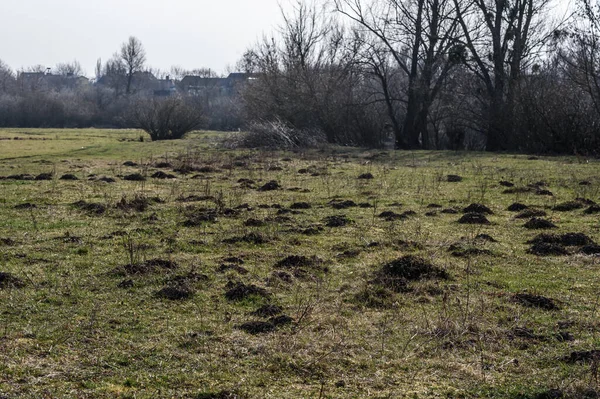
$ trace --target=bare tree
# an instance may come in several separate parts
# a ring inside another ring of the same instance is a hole
[[[458,24],[454,16],[454,3],[448,0],[333,0],[334,9],[351,20],[368,35],[374,38],[376,42],[370,41],[366,51],[371,53],[367,57],[374,61],[372,50],[377,47],[377,58],[381,60],[382,51],[387,52],[390,60],[395,64],[393,69],[403,73],[405,82],[401,100],[405,105],[402,127],[392,119],[398,146],[407,148],[427,147],[429,143],[427,121],[430,106],[441,89],[443,82],[453,65],[461,61],[461,50],[457,44]],[[391,95],[390,88],[381,86],[389,108]],[[375,73],[383,84],[389,83],[383,77],[381,67],[375,67]],[[393,95],[398,98],[400,92]],[[389,112],[390,117],[396,112]]]
[[[514,135],[511,114],[520,79],[528,61],[533,60],[536,52],[549,36],[550,29],[544,25],[544,17],[551,0],[471,0],[467,2],[453,0],[456,8],[456,17],[460,24],[464,37],[464,44],[469,52],[472,69],[483,83],[488,98],[485,114],[487,137],[486,150],[493,151],[511,148]]]
[[[125,68],[127,80],[125,93],[127,95],[131,94],[132,82],[135,74],[142,71],[146,60],[146,53],[140,40],[133,36],[131,36],[128,41],[122,44],[119,55],[122,62]]]
[[[0,93],[6,93],[10,92],[14,89],[16,81],[15,74],[13,70],[5,63],[0,59]]]
[[[57,64],[54,69],[55,74],[65,76],[80,76],[84,74],[83,70],[80,64],[77,60],[71,62],[61,63]]]

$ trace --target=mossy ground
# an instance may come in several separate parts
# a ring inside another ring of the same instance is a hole
[[[534,398],[554,392],[575,398],[600,392],[598,361],[567,363],[572,351],[600,349],[599,257],[570,250],[569,255],[540,257],[528,253],[528,241],[541,232],[527,229],[507,208],[516,201],[547,212],[546,218],[558,226],[552,234],[580,232],[600,242],[598,214],[586,214],[583,209],[556,211],[554,206],[578,198],[600,201],[600,163],[591,159],[474,153],[381,151],[333,147],[294,153],[227,150],[219,143],[226,134],[197,132],[184,140],[165,142],[140,142],[137,130],[0,130],[0,176],[53,173],[52,181],[0,179],[0,271],[20,279],[25,285],[0,287],[0,396],[30,398],[197,398],[229,392],[245,398],[402,398]],[[448,273],[449,279],[431,278],[408,282],[401,290],[390,290],[376,280],[384,264],[406,255],[416,255]],[[490,225],[458,224],[464,208],[475,202],[491,208]],[[552,298],[559,310],[523,306],[514,296],[525,293]],[[284,323],[251,314],[267,302],[278,306],[294,321]],[[231,301],[224,294],[238,283],[262,289]],[[182,287],[193,294],[173,301],[157,293],[165,287]],[[177,267],[126,268],[155,258],[175,263]],[[251,334],[239,327],[254,320],[266,323],[268,332]],[[91,212],[71,204],[80,201],[105,206],[105,212]],[[290,255],[305,256],[308,264],[275,265]],[[453,257],[450,246],[488,250]],[[147,201],[146,208],[118,206],[124,196],[126,205],[136,198]],[[344,215],[345,225],[328,228],[328,217]],[[157,170],[176,175],[176,179],[150,178]],[[136,173],[146,176],[146,181],[125,181],[123,176]],[[281,187],[272,191],[258,189],[273,180]],[[334,210],[335,199],[355,202]],[[520,189],[505,194],[507,180]],[[80,180],[59,180],[63,174],[73,174]],[[463,181],[448,182],[447,175],[460,175]],[[378,217],[384,211],[392,211],[400,217]],[[97,180],[103,176],[115,178],[115,184]],[[498,242],[475,238],[486,233]],[[442,209],[456,209],[459,214],[445,213]],[[554,195],[539,195],[541,187]],[[370,172],[372,179],[357,178]],[[129,160],[138,166],[123,166]]]

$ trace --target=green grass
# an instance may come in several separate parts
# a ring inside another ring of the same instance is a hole
[[[54,173],[52,181],[0,180],[0,240],[0,260],[0,270],[21,279],[25,286],[0,288],[0,396],[27,398],[134,398],[166,397],[183,398],[224,397],[225,390],[244,398],[436,398],[535,398],[551,389],[559,389],[565,397],[577,398],[600,391],[596,363],[565,363],[572,351],[600,349],[598,257],[576,254],[542,257],[529,254],[527,241],[541,232],[523,228],[524,222],[506,208],[516,201],[545,210],[558,228],[551,233],[581,232],[600,242],[598,215],[585,215],[582,209],[565,212],[552,211],[553,205],[580,197],[600,201],[599,162],[559,156],[530,159],[525,155],[424,151],[383,151],[333,147],[293,153],[225,149],[220,143],[226,134],[200,131],[181,141],[139,142],[140,131],[12,129],[1,131],[0,175]],[[375,274],[383,264],[406,254],[418,255],[447,270],[451,279],[412,281],[406,290],[396,293],[376,285]],[[269,333],[252,335],[238,328],[243,322],[267,320],[249,313],[268,302],[279,305],[294,321]],[[471,203],[483,203],[495,211],[486,227],[457,224],[462,213],[426,215],[430,203],[460,210]],[[319,256],[326,271],[305,268],[304,273],[274,266],[287,255]],[[269,299],[254,296],[235,302],[224,297],[229,282],[242,282],[267,289]],[[183,276],[196,276],[183,285],[194,292],[189,300],[173,300],[157,297],[157,291]],[[553,311],[521,306],[512,297],[519,292],[551,297],[560,307]],[[127,275],[124,265],[158,258],[176,262],[180,267]],[[503,194],[502,179],[522,187],[542,180],[554,196],[541,196],[534,193]],[[447,248],[458,242],[491,251],[491,255],[453,257]],[[141,212],[116,207],[122,198],[131,199],[160,197]],[[217,211],[217,221],[184,228],[184,221],[211,210]],[[328,204],[334,197],[375,206],[335,210]],[[77,201],[103,204],[107,211],[96,216],[72,206]],[[258,233],[268,242],[227,244],[224,239]],[[353,221],[344,227],[326,227],[324,217],[344,214]],[[232,268],[219,270],[229,256],[243,258],[246,275]],[[389,222],[378,216],[383,210],[400,213],[411,209],[416,215]],[[213,166],[213,172],[174,173],[173,169],[182,166]],[[313,207],[293,213],[284,211],[294,202],[309,202]],[[135,172],[148,176],[145,182],[124,181],[122,177]],[[262,192],[256,189],[274,179],[283,189]],[[164,181],[149,177],[159,169],[178,178]],[[483,232],[497,239],[495,243],[474,242],[473,238]],[[262,227],[247,227],[244,222],[251,218],[266,221]],[[114,177],[116,184],[89,179],[90,175]],[[461,183],[446,182],[449,173],[463,176]],[[273,275],[276,270],[289,273],[289,283]],[[180,200],[192,195],[214,198],[188,202]],[[569,332],[574,340],[559,341],[558,332]],[[76,174],[78,181],[59,180],[66,173]],[[156,169],[156,162],[171,162],[172,168]],[[375,176],[371,181],[356,178],[367,171]],[[131,278],[134,286],[122,289],[119,284]],[[14,209],[27,202],[37,205],[31,209]],[[238,182],[241,178],[255,181],[248,187]],[[314,236],[301,233],[306,228],[316,229]],[[139,166],[123,166],[124,161],[135,161]]]

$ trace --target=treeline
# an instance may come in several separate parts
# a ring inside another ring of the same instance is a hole
[[[401,149],[466,149],[552,153],[598,154],[600,150],[600,7],[594,0],[577,0],[573,11],[559,16],[552,0],[316,0],[311,4],[297,0],[292,12],[283,15],[283,23],[274,37],[265,37],[247,51],[236,67],[250,77],[232,93],[206,89],[192,94],[177,89],[166,98],[177,97],[168,101],[144,89],[144,79],[148,76],[143,48],[137,39],[131,37],[112,58],[96,67],[96,84],[63,85],[61,90],[37,90],[26,86],[6,65],[0,64],[0,126],[58,126],[73,127],[96,126],[139,127],[150,122],[140,120],[140,115],[152,115],[153,126],[158,125],[162,114],[184,115],[201,127],[223,130],[251,129],[254,134],[244,144],[285,143],[296,146],[320,142],[377,147],[392,146]],[[214,77],[208,70],[184,72],[174,68],[169,76],[177,84],[186,73]],[[64,64],[55,69],[67,79],[77,75],[77,65]],[[173,106],[185,106],[185,113]]]
[[[475,149],[559,153],[598,153],[600,149],[600,68],[599,55],[600,9],[589,0],[578,0],[574,12],[560,16],[551,0],[331,0],[323,6],[298,2],[294,13],[285,16],[278,38],[265,38],[246,53],[241,65],[245,70],[262,74],[244,94],[245,111],[259,119],[284,121],[296,128],[318,128],[329,142],[379,146],[392,136],[398,149]]]

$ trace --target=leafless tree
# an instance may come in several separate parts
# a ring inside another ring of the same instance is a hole
[[[401,102],[405,104],[404,109],[404,119],[402,126],[391,117],[394,112],[389,112],[394,128],[399,146],[409,148],[427,147],[429,143],[427,123],[430,106],[441,89],[445,78],[452,67],[462,60],[462,48],[457,44],[458,24],[454,16],[454,3],[449,0],[333,0],[334,9],[351,20],[367,34],[375,38],[366,47],[372,62],[373,49],[377,49],[376,56],[381,61],[392,62],[393,66],[385,69],[402,73],[404,82],[401,93],[391,93],[390,87],[382,87],[389,108],[391,107],[389,98],[402,96]],[[383,64],[374,68],[375,75],[379,77],[382,84],[390,83],[382,76]],[[387,58],[382,52],[387,53]]]
[[[536,52],[549,36],[551,29],[544,23],[550,0],[473,0],[467,1],[453,0],[456,8],[456,16],[461,26],[464,37],[464,44],[469,51],[470,65],[483,84],[488,98],[484,117],[486,121],[487,141],[486,149],[492,151],[507,149],[513,145],[514,135],[511,115],[521,77],[529,62],[535,61]]]
[[[122,62],[126,71],[126,77],[127,77],[125,94],[127,95],[131,94],[132,86],[132,82],[135,74],[142,71],[146,60],[146,53],[140,40],[133,36],[131,36],[128,41],[122,44],[119,55],[120,59]]]
[[[14,71],[5,63],[0,59],[0,93],[7,93],[11,92],[14,88],[16,79]]]
[[[83,70],[80,63],[76,60],[71,62],[61,63],[57,64],[54,69],[54,74],[65,76],[80,76],[84,74]]]

